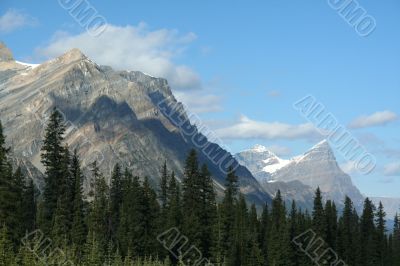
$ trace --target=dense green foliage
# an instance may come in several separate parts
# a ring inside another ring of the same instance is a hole
[[[400,265],[400,217],[396,215],[393,233],[387,231],[384,210],[381,204],[376,208],[369,199],[365,200],[363,211],[359,217],[348,197],[339,216],[335,203],[328,200],[324,203],[320,190],[316,190],[313,213],[297,209],[295,201],[288,210],[279,191],[270,205],[258,210],[255,205],[248,206],[245,198],[238,188],[238,178],[231,168],[227,174],[224,194],[218,202],[212,178],[206,165],[199,165],[196,152],[191,150],[186,160],[184,176],[178,179],[165,163],[160,167],[162,176],[159,188],[152,188],[147,177],[134,176],[128,169],[122,169],[117,163],[109,177],[102,174],[96,161],[90,166],[91,173],[85,177],[81,168],[80,158],[75,150],[72,155],[63,140],[64,128],[61,114],[54,110],[47,128],[42,153],[42,162],[45,167],[45,186],[41,194],[36,193],[33,180],[26,180],[19,168],[13,171],[1,126],[0,132],[0,265],[50,265],[70,262],[76,265],[203,265],[210,263],[217,265],[247,265],[294,266],[319,264],[328,266],[335,258],[328,258],[324,252],[330,249],[348,265]],[[323,244],[316,248],[307,236],[308,232]],[[85,180],[91,189],[85,194],[83,188]],[[47,250],[40,250],[45,245]]]

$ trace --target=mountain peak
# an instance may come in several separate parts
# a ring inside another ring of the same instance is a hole
[[[329,148],[330,150],[330,146],[329,143],[327,139],[325,139],[321,141],[312,147],[311,149],[322,148]]]
[[[258,144],[257,144],[251,148],[252,151],[257,152],[268,152],[266,151],[270,152],[269,151],[265,146]]]
[[[87,59],[87,56],[81,52],[78,48],[73,48],[58,58],[62,59],[63,62],[66,63],[77,61],[85,59]]]
[[[0,62],[3,61],[14,61],[13,55],[11,51],[4,43],[0,41]]]

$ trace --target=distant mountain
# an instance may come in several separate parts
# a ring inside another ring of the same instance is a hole
[[[360,211],[364,198],[358,189],[352,184],[351,177],[342,171],[339,166],[332,150],[327,141],[324,140],[313,147],[303,155],[297,156],[289,160],[283,160],[265,148],[258,145],[252,149],[244,151],[235,155],[239,162],[250,170],[267,191],[268,185],[274,182],[285,182],[287,186],[280,186],[282,194],[287,195],[295,199],[297,195],[290,196],[293,191],[300,191],[304,204],[310,203],[314,194],[313,191],[319,186],[325,198],[333,200],[339,205],[341,205],[346,195],[350,197],[353,201],[358,210]],[[299,181],[300,183],[292,183],[294,181]]]
[[[385,210],[387,219],[393,220],[396,214],[400,214],[400,198],[379,197],[378,197],[372,197],[370,198],[376,207],[377,206],[378,206],[380,201],[383,205]]]
[[[173,108],[175,117],[187,122],[187,115],[182,105],[175,98],[166,80],[161,78],[156,78],[137,71],[118,71],[106,66],[99,66],[76,48],[56,58],[37,65],[23,63],[14,60],[11,52],[4,44],[0,43],[0,113],[8,144],[13,147],[13,154],[18,158],[29,162],[40,171],[44,172],[40,160],[40,152],[45,124],[51,112],[55,106],[64,114],[67,124],[66,141],[71,149],[77,148],[85,167],[95,159],[99,160],[101,169],[107,174],[117,162],[140,176],[149,176],[154,185],[159,181],[161,166],[165,160],[171,170],[175,171],[178,178],[182,177],[185,158],[191,148],[195,148],[198,152],[200,163],[206,163],[212,173],[218,193],[222,193],[227,164],[222,167],[212,162],[210,156],[206,156],[197,145],[193,145],[192,136],[201,141],[203,149],[214,151],[211,156],[216,159],[221,158],[233,159],[231,155],[216,144],[210,142],[198,132],[196,126],[186,123],[186,132],[165,112]],[[252,201],[261,204],[272,199],[260,188],[258,182],[245,167],[239,166],[236,171],[239,178],[241,191]],[[184,134],[192,131],[191,135]]]

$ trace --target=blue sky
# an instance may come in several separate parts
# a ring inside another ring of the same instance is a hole
[[[307,95],[312,95],[330,111],[340,123],[346,126],[352,123],[351,134],[377,159],[377,168],[368,175],[362,175],[353,170],[350,163],[336,151],[340,163],[352,176],[353,180],[363,193],[370,196],[399,196],[400,182],[400,77],[399,73],[400,67],[400,2],[393,0],[383,1],[361,0],[357,2],[376,22],[376,28],[368,37],[362,37],[325,1],[287,1],[283,0],[267,1],[154,1],[88,1],[107,22],[107,29],[97,37],[90,36],[74,17],[56,1],[17,1],[3,0],[0,4],[0,37],[13,51],[15,58],[21,61],[39,62],[61,54],[75,46],[99,63],[111,65],[115,68],[138,70],[154,75],[168,78],[175,93],[192,111],[200,116],[205,125],[220,135],[225,145],[234,153],[250,147],[257,143],[269,147],[279,155],[286,158],[302,153],[320,140],[309,130],[302,130],[301,126],[309,122],[291,106],[294,102]],[[283,129],[294,134],[279,134]]]

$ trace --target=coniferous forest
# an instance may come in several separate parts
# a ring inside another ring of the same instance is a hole
[[[272,266],[309,265],[400,265],[400,216],[394,217],[394,230],[389,230],[386,225],[386,216],[382,204],[375,207],[367,197],[361,214],[357,213],[350,198],[344,198],[344,210],[338,210],[334,202],[323,200],[320,190],[316,189],[312,211],[298,209],[295,201],[288,208],[278,191],[272,202],[260,208],[248,204],[238,188],[238,178],[232,169],[227,175],[224,194],[221,199],[216,196],[211,175],[206,165],[199,165],[195,150],[190,151],[185,162],[184,176],[175,176],[165,163],[161,168],[161,180],[158,187],[153,187],[147,177],[137,176],[116,164],[110,177],[101,172],[96,162],[91,163],[89,175],[84,174],[77,151],[70,151],[63,139],[65,128],[61,114],[55,110],[50,117],[42,147],[41,160],[45,170],[44,187],[39,190],[31,179],[26,178],[20,168],[12,169],[10,151],[0,124],[0,265],[212,265],[268,265]],[[84,180],[90,180],[90,191],[83,191]]]

